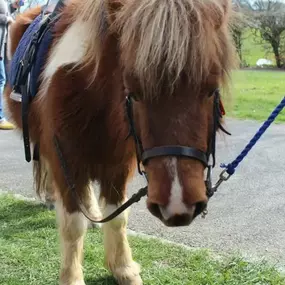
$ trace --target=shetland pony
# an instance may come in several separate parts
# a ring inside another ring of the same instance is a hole
[[[145,149],[169,145],[189,146],[206,153],[213,131],[213,91],[227,83],[230,71],[234,63],[234,51],[230,35],[231,4],[229,0],[71,0],[65,6],[55,27],[52,45],[47,55],[44,71],[39,76],[41,84],[37,95],[30,104],[29,118],[30,136],[32,142],[40,145],[40,160],[35,165],[35,178],[39,196],[46,189],[53,188],[56,194],[56,208],[62,247],[62,257],[60,275],[60,285],[85,285],[82,269],[83,242],[87,227],[87,221],[68,187],[53,140],[55,135],[58,139],[77,193],[88,212],[99,219],[110,214],[127,199],[126,186],[129,179],[133,175],[136,164],[136,147],[133,137],[129,137],[129,125],[125,108],[125,99],[128,94],[133,94],[133,116],[137,135]],[[188,225],[202,210],[207,202],[204,174],[205,166],[199,159],[170,155],[162,155],[150,159],[144,166],[148,177],[148,189],[147,208],[157,217],[168,226]],[[139,265],[133,260],[126,233],[128,211],[126,211],[103,226],[106,265],[120,285],[142,285]],[[41,12],[38,7],[20,14],[11,28],[10,54],[13,55],[24,32],[31,22]],[[21,103],[9,99],[13,86],[7,85],[5,95],[11,115],[17,125],[21,130]],[[100,186],[100,209],[91,185],[96,180]]]

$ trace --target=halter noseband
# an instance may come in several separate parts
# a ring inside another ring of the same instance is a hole
[[[148,160],[155,157],[162,156],[183,156],[193,158],[198,160],[203,163],[203,164],[206,168],[208,166],[208,162],[207,155],[202,151],[198,149],[191,147],[182,146],[178,145],[171,145],[169,146],[165,146],[155,147],[151,149],[145,150],[142,155],[142,163],[145,165]]]
[[[167,156],[186,157],[191,159],[195,159],[201,162],[207,170],[207,174],[205,182],[207,193],[207,197],[210,198],[214,194],[214,190],[212,186],[212,181],[211,177],[212,169],[215,165],[216,134],[217,129],[220,128],[225,133],[230,134],[221,126],[220,121],[224,113],[220,98],[220,93],[218,89],[217,89],[209,95],[214,96],[213,113],[213,130],[208,144],[207,153],[201,150],[194,147],[185,146],[177,145],[170,145],[154,147],[149,149],[144,150],[141,140],[137,134],[134,122],[133,109],[133,101],[135,97],[131,92],[126,98],[126,107],[129,124],[129,134],[127,138],[131,136],[134,138],[136,150],[137,162],[138,170],[140,174],[146,175],[141,169],[141,164],[146,165],[149,160],[153,158],[163,156]],[[212,164],[209,164],[211,156],[212,158]]]

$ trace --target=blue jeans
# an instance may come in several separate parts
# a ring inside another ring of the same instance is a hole
[[[0,63],[0,120],[4,118],[3,101],[3,93],[6,80],[5,67],[4,62],[1,58]]]

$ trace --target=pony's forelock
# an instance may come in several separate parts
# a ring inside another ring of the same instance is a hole
[[[92,63],[94,67],[93,79],[95,79],[103,51],[103,39],[107,32],[112,32],[114,28],[118,34],[118,40],[120,45],[122,64],[138,81],[144,96],[149,97],[159,93],[163,85],[167,81],[167,88],[170,92],[174,90],[175,86],[184,71],[192,87],[199,89],[211,71],[214,65],[220,72],[220,85],[226,85],[227,79],[234,62],[234,49],[229,35],[230,1],[226,0],[142,0],[138,1],[130,0],[119,1],[115,0],[87,0],[76,6],[80,9],[74,14],[77,20],[81,20],[88,23],[90,38],[86,48],[86,54],[78,65],[84,66]],[[117,2],[121,2],[121,8],[112,12],[115,20],[110,27],[106,27],[109,12],[108,5]],[[78,0],[72,0],[78,3]]]
[[[211,0],[207,1],[199,0],[149,0],[133,1],[131,0],[126,2],[116,17],[116,23],[120,31],[120,41],[124,64],[129,66],[135,77],[139,80],[144,96],[151,96],[156,93],[160,92],[160,85],[167,82],[171,91],[173,89],[182,72],[185,72],[190,82],[191,86],[199,88],[208,76],[213,66],[222,71],[221,78],[221,83],[226,83],[226,77],[232,66],[233,60],[233,47],[229,39],[228,30],[227,19],[230,9],[225,9],[223,0]]]

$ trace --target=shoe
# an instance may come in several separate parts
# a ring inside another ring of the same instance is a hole
[[[9,122],[5,119],[1,119],[0,122],[0,129],[5,130],[11,130],[15,129],[15,126],[11,123]]]

